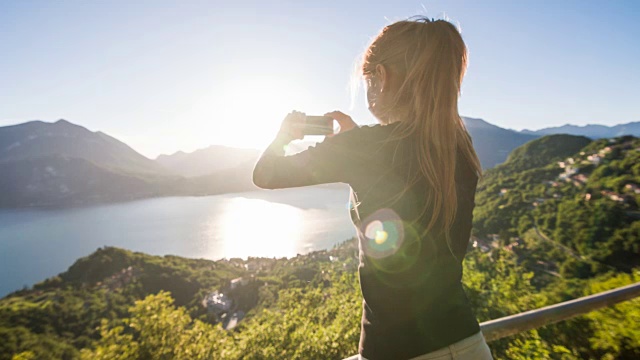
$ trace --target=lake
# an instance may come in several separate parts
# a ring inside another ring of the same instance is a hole
[[[216,259],[238,257],[290,257],[316,250],[327,249],[356,235],[349,216],[349,186],[334,187],[311,187],[257,191],[200,197],[172,197],[148,199],[130,202],[95,206],[51,209],[0,209],[0,296],[41,281],[64,271],[78,258],[88,255],[103,246],[114,246],[155,255],[175,255],[192,258]]]

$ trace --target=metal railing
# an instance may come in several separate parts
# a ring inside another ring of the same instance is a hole
[[[640,296],[640,282],[634,284],[592,295],[556,304],[510,316],[484,322],[480,324],[484,336],[487,342],[496,340],[522,332],[534,329],[557,322],[575,317],[602,308],[635,298]]]

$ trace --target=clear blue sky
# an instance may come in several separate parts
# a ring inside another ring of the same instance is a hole
[[[459,108],[463,116],[480,117],[498,126],[514,129],[534,129],[565,124],[616,124],[640,120],[640,1],[427,1],[132,1],[0,1],[0,126],[35,120],[54,121],[60,118],[115,136],[149,157],[180,150],[189,151],[215,144],[261,148],[271,140],[286,113],[294,109],[314,115],[337,109],[351,114],[361,125],[375,122],[365,107],[362,93],[351,110],[348,83],[354,61],[384,25],[417,14],[440,18],[444,15],[460,26],[470,52],[470,63]]]

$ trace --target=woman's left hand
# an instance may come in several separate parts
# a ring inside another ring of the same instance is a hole
[[[323,115],[330,117],[338,122],[339,126],[339,131],[334,134],[330,134],[327,136],[333,136],[350,130],[359,126],[354,122],[350,116],[341,112],[336,110],[336,111],[329,112]]]
[[[299,139],[303,139],[303,128],[305,123],[306,117],[306,113],[299,112],[294,110],[286,116],[281,125],[280,129],[278,133],[279,136],[285,136],[291,138],[292,140]]]

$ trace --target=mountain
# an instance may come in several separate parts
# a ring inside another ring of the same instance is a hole
[[[245,149],[214,145],[207,148],[188,153],[180,151],[170,155],[160,155],[156,160],[159,164],[185,177],[175,182],[176,190],[179,194],[198,195],[205,195],[212,194],[212,184],[215,184],[215,193],[223,193],[254,190],[258,189],[253,183],[253,169],[262,151],[254,149]],[[287,150],[287,154],[293,154],[303,151],[316,143],[314,141],[304,140],[292,143]],[[316,186],[342,188],[343,184],[322,184]]]
[[[81,158],[111,170],[122,171],[127,173],[165,175],[170,175],[169,171],[157,163],[141,155],[124,143],[102,132],[92,132],[83,127],[61,119],[52,124],[40,121],[32,121],[17,125],[0,127],[0,163],[24,160],[30,158],[54,155],[71,158]]]
[[[156,158],[156,162],[166,168],[171,170],[176,173],[186,177],[193,177],[206,175],[223,170],[231,169],[249,163],[252,168],[260,155],[260,151],[256,149],[242,149],[216,145],[213,145],[206,148],[197,150],[190,153],[179,151],[171,155],[161,155]]]
[[[499,165],[494,169],[508,169],[509,174],[519,172],[533,168],[544,166],[557,160],[561,160],[574,154],[591,142],[588,137],[562,134],[555,134],[542,137],[528,142],[512,151],[505,163]]]
[[[474,148],[480,159],[483,169],[491,168],[505,161],[510,152],[517,147],[531,140],[536,139],[539,135],[520,133],[512,130],[504,129],[477,118],[462,117],[463,121],[472,139]]]
[[[148,159],[120,141],[102,132],[93,132],[64,120],[53,123],[34,121],[12,126],[0,127],[0,207],[49,206],[63,206],[122,201],[159,196],[206,195],[253,190],[257,189],[251,182],[252,162],[246,162],[205,175],[189,178],[173,172],[154,160]]]
[[[58,155],[32,157],[16,161],[0,162],[0,207],[46,206],[57,205],[76,205],[117,201],[124,201],[161,195],[165,193],[163,183],[172,178],[166,177],[138,176],[112,170],[82,158],[75,158]]]
[[[138,153],[127,145],[108,135],[101,132],[93,132],[81,126],[73,124],[65,120],[59,120],[54,123],[35,121],[0,128],[0,207],[44,206],[57,205],[74,205],[129,200],[160,195],[166,193],[166,186],[179,178],[164,167]]]
[[[612,126],[596,125],[591,125],[579,126],[568,124],[556,127],[551,127],[533,131],[525,129],[521,131],[522,134],[537,135],[564,134],[579,135],[588,137],[593,139],[618,137],[625,135],[640,136],[640,122],[631,122],[629,123]]]

